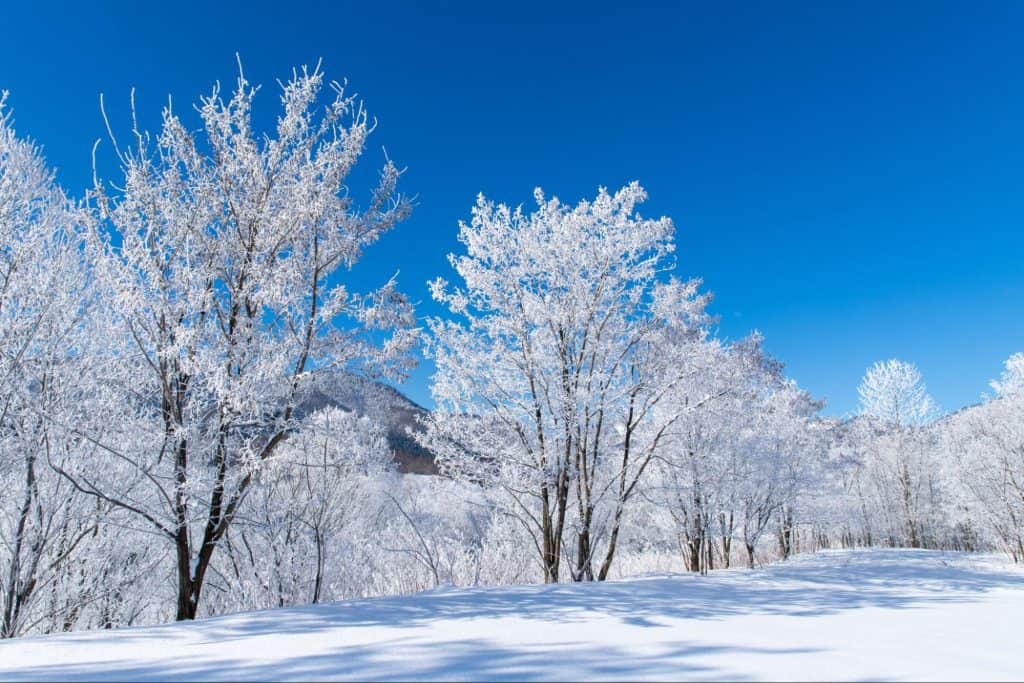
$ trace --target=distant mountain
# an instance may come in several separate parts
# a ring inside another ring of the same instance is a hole
[[[437,474],[434,455],[422,447],[407,433],[407,429],[421,431],[417,420],[429,412],[397,390],[385,384],[348,373],[339,372],[320,377],[317,386],[299,406],[297,412],[299,416],[330,406],[338,407],[372,419],[386,429],[389,443],[394,452],[398,470],[405,473],[428,474]]]

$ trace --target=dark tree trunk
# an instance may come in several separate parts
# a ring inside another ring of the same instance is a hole
[[[23,604],[33,590],[34,583],[21,585],[21,557],[25,538],[27,523],[29,518],[36,489],[34,465],[35,455],[29,455],[26,460],[26,478],[23,503],[20,508],[14,536],[14,544],[11,550],[11,562],[4,592],[4,611],[0,625],[0,638],[13,638],[16,634],[16,625]]]
[[[727,517],[724,512],[720,514],[720,524],[722,532],[722,547],[723,565],[727,570],[730,566],[732,541],[732,537],[734,522],[734,516],[731,511]]]
[[[780,514],[780,523],[778,535],[780,554],[783,560],[787,559],[792,555],[793,547],[792,510],[784,506]]]
[[[550,486],[545,485],[542,489],[542,520],[541,539],[542,565],[545,583],[557,583],[559,578],[562,537],[568,497],[568,484],[564,472],[559,474],[558,480],[554,488],[554,503],[552,507],[551,492]]]

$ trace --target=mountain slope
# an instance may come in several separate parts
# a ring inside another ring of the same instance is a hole
[[[419,430],[418,419],[429,412],[397,390],[385,384],[351,374],[338,372],[319,379],[317,386],[300,405],[297,411],[299,416],[327,406],[336,406],[369,417],[386,428],[389,443],[394,452],[399,471],[408,473],[437,474],[433,455],[417,443],[408,433],[408,429]]]

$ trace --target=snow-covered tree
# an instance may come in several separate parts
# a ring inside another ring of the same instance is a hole
[[[781,365],[763,351],[761,337],[757,333],[744,341],[720,348],[701,373],[672,392],[671,404],[691,407],[668,433],[667,446],[658,459],[653,480],[647,485],[647,494],[670,518],[688,569],[703,572],[713,567],[717,541],[723,564],[730,565],[734,538],[742,543],[749,565],[753,565],[757,546],[767,531],[778,521],[783,554],[789,550],[796,507],[818,476],[814,456],[816,443],[810,438],[810,424],[821,405],[783,376]]]
[[[232,601],[225,606],[253,608],[315,603],[332,598],[331,583],[337,580],[337,558],[344,553],[343,545],[366,524],[373,524],[379,513],[388,474],[394,466],[383,430],[368,419],[340,409],[327,407],[307,416],[280,446],[278,454],[261,467],[234,523],[226,535],[227,550],[217,563],[220,575],[226,577],[224,595]]]
[[[1003,372],[998,380],[993,380],[990,384],[999,397],[1006,398],[1020,397],[1024,392],[1024,353],[1015,353],[1005,361]]]
[[[259,472],[277,453],[296,424],[295,407],[318,374],[344,367],[399,377],[411,363],[408,352],[416,339],[412,309],[391,281],[367,296],[351,293],[340,277],[380,235],[408,215],[410,203],[395,193],[399,171],[388,161],[365,209],[357,207],[345,184],[373,128],[361,104],[336,84],[328,85],[332,95],[322,107],[323,72],[303,69],[282,85],[276,129],[263,135],[255,128],[252,111],[257,92],[240,73],[235,90],[225,102],[217,87],[199,103],[202,131],[197,135],[169,106],[164,110],[162,130],[155,138],[135,129],[132,149],[116,148],[124,179],[112,185],[96,184],[95,200],[104,221],[89,245],[100,261],[96,269],[109,325],[111,367],[104,390],[123,407],[117,416],[97,415],[76,430],[97,445],[94,456],[77,460],[61,471],[79,490],[126,512],[173,547],[178,619],[195,618],[210,563]]]
[[[83,409],[94,408],[87,382],[97,338],[86,319],[94,306],[91,273],[81,241],[88,217],[59,190],[37,147],[15,135],[4,94],[0,96],[0,489],[0,637],[12,637],[27,631],[61,627],[71,616],[69,602],[49,600],[80,559],[104,511],[82,498],[50,469],[50,463],[87,455],[88,447],[62,427],[78,420]],[[76,580],[76,597],[85,600],[85,593],[94,593],[93,575]]]
[[[697,294],[697,283],[670,282],[665,274],[672,267],[673,227],[669,218],[643,219],[634,210],[647,196],[636,182],[612,194],[602,188],[595,199],[570,206],[535,191],[536,211],[529,213],[479,197],[470,222],[460,224],[459,237],[467,253],[449,258],[464,285],[452,289],[442,278],[432,282],[433,297],[449,309],[451,319],[431,319],[429,352],[438,366],[432,390],[438,404],[424,442],[438,454],[443,472],[494,489],[497,503],[530,532],[546,581],[558,581],[563,553],[572,555],[571,575],[577,579],[604,578],[614,555],[616,530],[625,507],[672,417],[655,426],[654,406],[688,370],[667,363],[654,342],[665,334],[698,335],[706,298]],[[600,569],[593,568],[601,533],[607,540]],[[598,520],[606,505],[611,517]]]
[[[963,493],[965,507],[980,512],[980,522],[1016,562],[1024,561],[1024,390],[1024,354],[1018,353],[1008,357],[1001,378],[991,383],[997,394],[978,406],[967,409],[948,418],[943,425],[943,445],[955,455],[958,465],[958,487]]]
[[[927,392],[920,373],[914,365],[896,360],[877,363],[868,369],[859,388],[862,421],[857,427],[860,465],[856,487],[863,497],[861,505],[874,511],[891,543],[917,547],[931,545],[941,512],[943,491],[934,442],[934,431],[925,428],[937,413],[937,408]]]
[[[919,370],[912,364],[895,359],[877,362],[866,372],[858,388],[861,414],[876,418],[885,422],[902,427],[924,424],[935,418],[938,410],[933,400],[929,395]]]

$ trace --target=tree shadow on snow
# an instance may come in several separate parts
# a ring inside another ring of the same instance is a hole
[[[644,679],[687,680],[751,680],[746,676],[723,668],[695,663],[692,658],[704,655],[792,655],[815,651],[807,648],[788,648],[782,649],[678,644],[654,653],[640,655],[627,649],[607,647],[583,649],[576,645],[562,654],[556,643],[543,649],[499,647],[487,641],[469,639],[433,644],[405,644],[398,640],[335,649],[312,655],[279,658],[268,664],[236,659],[196,660],[169,659],[159,663],[141,664],[127,660],[88,664],[45,665],[12,673],[17,680],[102,680],[106,681],[245,680],[462,680],[485,681],[520,680],[632,680],[642,670]]]

